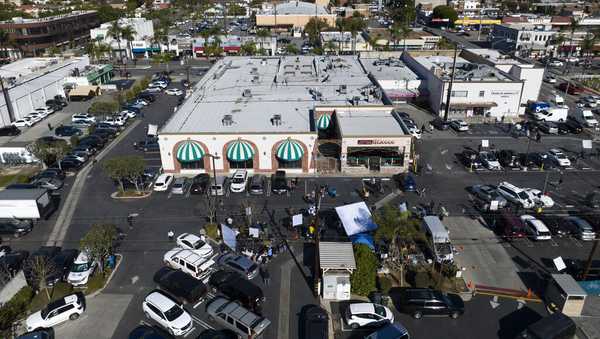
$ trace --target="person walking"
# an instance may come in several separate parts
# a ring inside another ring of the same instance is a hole
[[[536,141],[539,143],[541,140],[541,136],[540,132],[537,132],[536,137]]]
[[[266,285],[264,286],[269,286],[270,282],[270,275],[266,267],[261,266],[260,270],[260,274],[263,280],[263,283]]]
[[[174,238],[174,234],[173,230],[169,230],[168,233],[168,237],[170,242],[172,242]]]

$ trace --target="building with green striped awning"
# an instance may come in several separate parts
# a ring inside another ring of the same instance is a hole
[[[197,141],[188,140],[183,142],[179,146],[176,155],[178,161],[182,163],[186,163],[200,161],[206,155],[202,147]]]
[[[317,128],[321,130],[325,130],[328,129],[331,123],[331,118],[329,115],[325,114],[322,114],[317,121]]]
[[[280,144],[277,149],[276,154],[277,158],[284,161],[297,161],[303,158],[304,152],[302,145],[298,142],[290,139],[287,139]]]
[[[236,161],[238,162],[247,161],[253,158],[254,154],[254,150],[252,145],[249,142],[239,139],[230,143],[227,148],[226,153],[227,158],[231,161]]]

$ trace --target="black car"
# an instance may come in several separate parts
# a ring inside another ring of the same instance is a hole
[[[302,316],[304,324],[302,329],[303,333],[303,338],[308,339],[325,339],[329,338],[328,333],[328,324],[329,318],[326,310],[318,306],[314,305],[310,305],[303,309]]]
[[[55,135],[58,136],[65,137],[65,136],[69,137],[75,135],[79,136],[83,134],[83,132],[79,129],[75,127],[67,125],[62,125],[55,128]]]
[[[51,136],[43,136],[45,137],[41,137],[36,140],[37,143],[45,145],[50,145],[65,144],[67,143],[65,140]]]
[[[286,173],[285,171],[279,170],[278,169],[271,177],[271,188],[273,193],[278,194],[284,194],[288,192],[289,188],[287,184]]]
[[[193,194],[205,194],[207,189],[210,182],[210,175],[205,173],[201,173],[196,176],[192,179],[192,183],[190,189],[190,193]]]
[[[390,291],[390,295],[398,311],[412,315],[415,319],[419,319],[423,316],[434,315],[447,315],[453,318],[457,318],[464,313],[464,303],[459,295],[449,293],[445,294],[440,291],[426,288],[405,288],[394,292]]]
[[[88,135],[80,140],[78,144],[78,148],[80,146],[90,146],[96,149],[100,149],[100,148],[104,147],[105,141],[99,137],[97,136],[92,135]]]
[[[7,126],[0,128],[0,136],[16,136],[20,134],[21,133],[20,129],[15,126],[11,125]]]
[[[16,274],[22,269],[25,262],[29,256],[29,252],[24,250],[19,251],[11,252],[4,255],[0,257],[0,267],[1,267],[12,276]]]
[[[6,186],[5,189],[34,189],[38,188],[38,186],[34,184],[28,183],[14,183],[16,184],[11,184]]]
[[[157,327],[145,325],[140,325],[131,331],[128,337],[130,339],[169,339],[174,338],[170,334],[161,329]]]
[[[160,147],[157,140],[153,138],[152,139],[148,139],[137,142],[133,144],[133,147],[137,150],[139,150],[145,152],[158,152],[160,151]]]
[[[558,215],[546,214],[540,214],[535,217],[543,222],[551,232],[553,236],[559,237],[563,237],[577,234],[577,227],[568,220],[563,217]]]
[[[15,339],[54,339],[55,337],[53,328],[39,328],[41,329],[33,330],[35,331],[25,333]]]
[[[73,159],[64,159],[60,161],[55,165],[55,166],[67,172],[73,172],[78,171],[81,167],[83,163],[77,160]]]
[[[81,152],[86,154],[89,156],[93,155],[97,150],[97,148],[91,145],[87,145],[77,144],[79,145],[71,150],[74,152]]]
[[[531,152],[533,153],[529,153],[529,158],[533,163],[534,167],[542,169],[552,169],[556,168],[556,164],[548,154],[544,152]]]
[[[112,125],[107,123],[102,122],[97,124],[95,129],[104,129],[113,131],[116,135],[119,131],[121,129],[117,126]]]
[[[49,273],[46,278],[46,282],[48,286],[54,286],[58,282],[64,279],[64,278],[68,273],[74,261],[78,257],[79,251],[75,249],[62,249],[61,252],[52,258],[53,265],[52,266],[52,272]]]
[[[470,149],[466,149],[460,153],[459,158],[462,164],[466,167],[470,169],[475,170],[483,169],[483,165],[478,152],[474,150]]]
[[[30,178],[30,181],[34,181],[41,178],[56,178],[62,180],[64,180],[66,176],[64,172],[57,168],[48,168]]]
[[[99,136],[101,138],[106,141],[115,137],[116,135],[116,133],[114,131],[106,129],[102,129],[98,128],[100,129],[95,129],[93,133],[91,135]]]
[[[238,334],[230,330],[218,330],[208,329],[206,330],[201,332],[199,336],[195,339],[237,339],[239,338]]]
[[[568,116],[566,121],[564,123],[565,127],[568,128],[570,133],[577,134],[582,133],[584,129],[584,127],[579,121],[574,118],[570,116]]]
[[[225,270],[220,270],[211,275],[208,283],[230,299],[239,301],[242,305],[259,313],[261,309],[264,298],[261,288],[243,277],[236,272]]]
[[[497,153],[498,159],[501,165],[505,168],[516,169],[520,169],[521,164],[518,153],[512,150],[504,149],[506,150],[502,150]]]
[[[137,98],[145,100],[150,102],[154,102],[156,100],[156,96],[153,94],[145,92],[143,92],[139,94]]]
[[[28,233],[32,230],[33,226],[32,222],[29,220],[7,219],[0,219],[0,235],[10,235],[16,238],[24,235]]]
[[[540,122],[537,127],[538,127],[539,131],[543,132],[547,134],[559,134],[559,128],[557,124],[553,122],[546,121],[544,122]]]
[[[448,121],[446,121],[440,118],[437,118],[429,122],[431,125],[438,130],[448,130],[450,126],[450,122]]]
[[[160,288],[166,291],[178,299],[193,304],[197,302],[207,294],[207,287],[200,281],[181,271],[167,267],[163,267],[156,272],[153,279],[158,284]]]

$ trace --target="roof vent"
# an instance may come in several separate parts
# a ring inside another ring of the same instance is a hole
[[[252,74],[257,74],[258,72],[258,68],[256,67],[252,67],[251,71],[249,72]]]
[[[347,85],[340,85],[339,88],[339,93],[342,94],[346,94],[347,92]]]
[[[355,96],[353,97],[351,102],[353,106],[358,106],[360,102],[360,98],[359,96]]]
[[[233,123],[233,116],[231,114],[227,114],[223,116],[222,122],[223,126],[231,126]]]
[[[261,65],[263,65],[263,66],[267,65],[267,59],[265,58],[264,57],[261,61]]]
[[[279,126],[283,123],[282,122],[281,114],[274,114],[270,120],[271,124],[274,126]]]
[[[259,81],[259,77],[258,75],[254,75],[251,81],[254,83],[258,83]]]
[[[252,97],[252,94],[250,89],[244,89],[243,93],[242,94],[243,97]]]

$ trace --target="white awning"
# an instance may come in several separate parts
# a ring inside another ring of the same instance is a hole
[[[373,222],[370,210],[368,208],[364,201],[342,206],[335,208],[336,212],[342,223],[347,235],[350,236],[361,233],[371,231],[376,229],[377,225]]]

